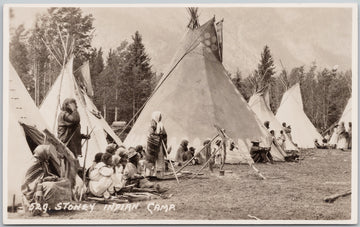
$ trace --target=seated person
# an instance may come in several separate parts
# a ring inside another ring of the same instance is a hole
[[[130,185],[135,184],[135,187],[144,188],[151,188],[155,186],[155,184],[151,182],[146,179],[141,174],[140,175],[138,170],[139,160],[139,156],[135,149],[136,148],[130,147],[128,150],[127,157],[128,155],[128,161],[125,167],[123,176],[125,181],[125,185]]]
[[[94,170],[95,166],[100,162],[101,162],[102,156],[104,153],[100,153],[102,152],[98,153],[95,156],[94,160],[92,164],[88,169],[86,172],[86,176],[87,178],[89,177],[89,173],[93,170]]]
[[[193,147],[191,147],[187,150],[189,151],[185,151],[183,154],[182,159],[183,162],[186,162],[192,159],[195,153],[195,148]]]
[[[113,155],[114,155],[117,149],[118,148],[116,144],[112,143],[110,144],[108,144],[106,148],[105,152],[110,154]]]
[[[32,203],[39,203],[40,205],[47,204],[50,209],[54,209],[56,205],[60,202],[70,202],[72,198],[72,192],[70,180],[65,178],[60,178],[54,174],[50,172],[49,167],[50,149],[55,149],[55,147],[51,145],[38,145],[34,151],[33,159],[33,163],[26,173],[24,182],[21,186],[21,190],[23,195],[23,205],[26,212],[30,212],[33,216],[38,215],[46,215],[41,211],[36,209],[32,210],[29,209]]]
[[[128,157],[127,158],[127,154],[123,153],[125,154],[115,155],[113,157],[113,163],[114,173],[112,176],[113,183],[115,191],[118,191],[125,186],[124,174],[124,170],[126,166]]]
[[[89,182],[89,189],[90,191],[94,196],[107,198],[111,197],[109,196],[114,193],[114,188],[113,183],[112,176],[114,172],[113,168],[113,164],[112,155],[109,153],[104,153],[102,156],[101,162],[99,162],[89,174],[90,181]]]
[[[317,139],[315,139],[314,142],[315,147],[318,149],[328,149],[328,147],[327,146],[323,144],[324,145],[320,145]]]
[[[258,140],[253,140],[252,142],[251,140],[252,146],[250,150],[250,154],[255,163],[264,163],[268,162],[273,163],[273,159],[271,153],[270,155],[270,151],[271,147],[261,147],[260,145],[260,141]]]
[[[188,140],[184,139],[181,143],[176,153],[175,160],[175,165],[177,166],[181,166],[183,161],[183,157],[184,153],[188,151],[188,142],[189,144]]]

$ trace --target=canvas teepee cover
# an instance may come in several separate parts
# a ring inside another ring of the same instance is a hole
[[[21,185],[24,179],[26,171],[30,167],[32,158],[32,152],[29,147],[24,130],[20,124],[20,122],[33,126],[42,131],[46,128],[46,124],[34,102],[30,96],[17,73],[11,64],[9,63],[10,70],[8,79],[9,83],[8,104],[9,106],[8,119],[5,123],[4,128],[8,131],[3,135],[7,135],[7,149],[4,153],[4,157],[6,153],[7,158],[4,158],[4,167],[7,172],[7,181],[4,188],[7,192],[8,198],[8,205],[12,205],[13,199],[13,195],[15,195],[15,204],[21,203]]]
[[[270,130],[274,130],[275,131],[275,135],[276,137],[280,136],[280,132],[283,128],[280,122],[278,121],[268,105],[268,101],[266,101],[266,97],[268,97],[268,91],[267,89],[263,92],[258,92],[251,96],[248,103],[251,108],[262,122],[269,121],[270,123]],[[286,150],[298,150],[298,148],[291,142],[289,138],[285,135],[286,136],[286,140],[285,145]]]
[[[67,63],[62,70],[40,107],[40,111],[53,133],[57,136],[57,121],[61,105],[66,98],[73,98],[76,100],[80,117],[81,131],[82,134],[86,134],[86,130],[91,131],[92,129],[91,137],[88,143],[88,155],[86,161],[86,167],[90,166],[96,153],[100,152],[104,152],[107,145],[108,144],[106,138],[108,134],[119,146],[122,142],[120,140],[100,114],[91,100],[79,87],[73,75],[73,57],[70,57]],[[82,147],[83,158],[84,158],[86,146]],[[80,164],[83,165],[83,161],[80,157]]]
[[[303,110],[303,105],[299,82],[285,92],[282,98],[280,106],[276,113],[276,117],[279,122],[285,122],[286,124],[291,126],[292,131],[291,133],[294,144],[295,143],[301,148],[314,148],[314,140],[322,141],[322,136],[320,135]]]
[[[338,122],[340,124],[342,122],[344,122],[346,130],[350,129],[349,128],[349,122],[352,122],[352,99],[351,97],[348,101],[346,106],[343,112],[341,117]],[[337,139],[336,130],[335,130],[330,139],[329,143],[331,144],[335,144],[337,143]]]
[[[177,149],[182,139],[186,137],[189,141],[189,145],[199,149],[205,139],[213,136],[218,133],[213,125],[216,124],[225,129],[227,134],[238,144],[246,144],[248,150],[251,144],[250,140],[256,138],[262,140],[263,144],[268,143],[268,134],[265,129],[260,123],[228,76],[220,60],[220,54],[218,48],[218,40],[214,24],[215,18],[193,30],[189,29],[182,42],[179,49],[174,58],[168,73],[163,76],[152,96],[145,106],[124,142],[127,146],[135,146],[139,144],[146,144],[151,119],[152,111],[161,111],[163,116],[163,123],[168,135],[168,146],[172,146],[172,151],[169,158],[174,158]],[[284,160],[283,156],[273,147],[272,152],[276,160]],[[241,161],[240,155],[233,154],[237,159],[232,161],[237,162]]]

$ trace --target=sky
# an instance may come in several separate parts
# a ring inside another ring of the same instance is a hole
[[[217,21],[224,18],[224,36],[223,63],[226,69],[233,73],[239,70],[246,76],[254,70],[259,62],[261,52],[265,45],[269,46],[274,60],[277,73],[282,70],[280,59],[287,70],[302,65],[308,66],[315,61],[319,68],[332,68],[337,64],[342,71],[351,69],[352,57],[352,8],[314,8],[254,7],[200,7],[200,24],[204,23],[215,15]],[[186,26],[189,20],[189,16],[185,8],[181,7],[175,8],[161,8],[157,7],[145,8],[135,7],[137,8],[105,7],[92,8],[82,7],[84,14],[91,14],[95,17],[94,24],[95,30],[92,45],[98,48],[103,47],[105,59],[109,50],[118,47],[123,40],[131,41],[131,36],[138,30],[143,37],[143,41],[154,70],[159,73],[166,70],[186,30]],[[30,7],[13,7],[14,18],[10,22],[13,27],[23,23],[28,30],[33,26],[37,14],[46,13],[46,8]]]

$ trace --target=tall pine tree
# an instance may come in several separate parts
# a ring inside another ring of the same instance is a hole
[[[32,97],[34,97],[34,82],[32,77],[30,74],[30,69],[29,54],[27,49],[26,40],[27,33],[25,30],[24,25],[19,25],[15,30],[11,38],[9,48],[9,55],[10,61],[22,80]]]

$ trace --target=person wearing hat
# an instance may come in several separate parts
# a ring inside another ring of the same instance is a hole
[[[269,162],[273,163],[273,159],[270,153],[270,151],[271,147],[261,147],[260,145],[260,141],[256,139],[251,141],[252,145],[251,149],[250,150],[250,154],[255,163],[264,163]]]

